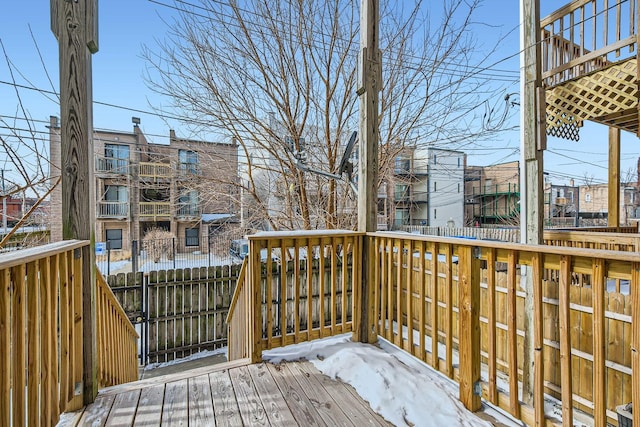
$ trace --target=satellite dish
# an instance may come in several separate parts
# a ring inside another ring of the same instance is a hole
[[[347,144],[337,171],[337,175],[341,175],[346,171],[350,180],[353,170],[353,165],[349,162],[349,158],[350,158],[354,147],[357,141],[357,131],[353,131]]]
[[[349,160],[354,147],[357,141],[357,133],[355,130],[351,135],[344,152],[340,163],[335,173],[328,172],[312,168],[305,164],[306,160],[304,153],[293,153],[296,159],[296,167],[305,172],[310,172],[336,180],[343,180],[342,176],[345,172],[347,175],[347,182],[356,195],[357,193],[357,188],[352,181],[353,165]]]

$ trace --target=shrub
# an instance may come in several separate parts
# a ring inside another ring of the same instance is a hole
[[[151,257],[154,261],[154,263],[158,263],[163,256],[169,260],[173,260],[173,240],[175,237],[173,234],[166,230],[158,228],[154,228],[145,233],[143,240],[143,247],[148,257]]]

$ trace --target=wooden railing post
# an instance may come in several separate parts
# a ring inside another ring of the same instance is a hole
[[[479,315],[480,303],[480,265],[479,260],[474,253],[475,248],[470,246],[460,246],[458,251],[459,285],[459,336],[460,400],[468,410],[473,411],[480,409],[481,405],[480,374],[480,319]]]
[[[353,260],[354,264],[363,268],[355,269],[359,274],[353,277],[355,299],[353,340],[357,342],[372,343],[377,340],[376,320],[374,309],[374,289],[377,285],[374,278],[375,270],[375,263],[377,259],[375,252],[376,248],[373,236],[364,235],[354,237],[354,241]]]
[[[632,379],[631,383],[636,385],[633,389],[632,395],[633,409],[633,420],[632,424],[637,426],[640,425],[640,387],[636,386],[640,383],[640,263],[634,263],[632,269],[631,291],[632,301],[632,311],[631,315],[632,323],[631,363],[632,371]]]
[[[248,320],[248,341],[250,344],[250,355],[251,363],[256,363],[262,360],[261,353],[262,355],[261,340],[262,336],[261,297],[261,247],[257,241],[251,239],[249,254],[249,279],[247,316]],[[267,253],[267,257],[271,257],[271,253]],[[287,259],[283,257],[283,263]],[[270,286],[269,282],[266,286]],[[283,325],[285,329],[287,325]],[[285,334],[283,333],[283,339]]]

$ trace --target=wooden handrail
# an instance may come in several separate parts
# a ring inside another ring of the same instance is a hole
[[[241,293],[245,286],[247,266],[248,262],[248,258],[245,257],[243,260],[240,271],[238,277],[236,287],[230,303],[229,310],[227,314],[226,321],[227,324],[230,324],[237,304]]]
[[[226,323],[228,328],[227,340],[228,352],[228,360],[231,361],[248,358],[250,354],[251,345],[250,338],[251,324],[253,315],[249,310],[248,293],[249,285],[245,282],[248,282],[248,257],[245,257],[239,273],[234,292],[226,319]]]
[[[138,334],[101,273],[96,268],[96,298],[98,353],[98,379],[100,386],[104,387],[138,380],[137,346]]]

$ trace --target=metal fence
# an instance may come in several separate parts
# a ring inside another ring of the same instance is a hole
[[[146,272],[162,270],[220,266],[241,263],[241,259],[233,256],[230,252],[231,241],[243,237],[238,233],[225,233],[224,235],[206,236],[198,238],[175,238],[148,240],[132,240],[131,247],[114,250],[107,246],[97,251],[96,258],[96,263],[100,271],[106,275],[135,272]]]

